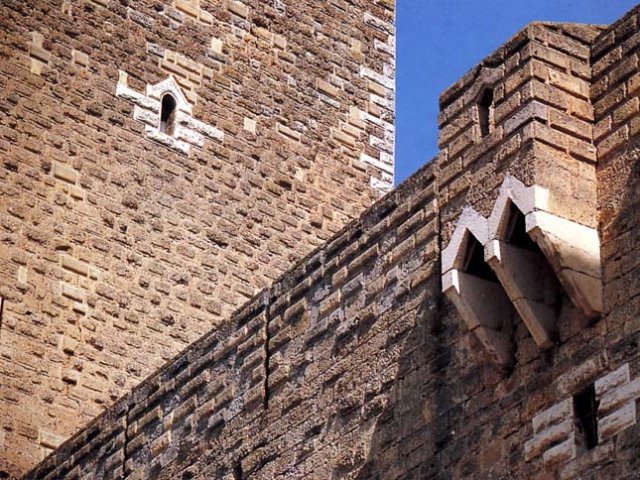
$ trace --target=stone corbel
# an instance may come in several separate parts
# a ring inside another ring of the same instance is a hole
[[[548,292],[543,291],[543,284],[547,285],[548,275],[544,268],[535,269],[530,261],[525,260],[525,255],[520,256],[520,266],[514,264],[513,249],[501,256],[509,259],[510,267],[500,262],[500,252],[505,252],[506,246],[501,243],[509,213],[509,206],[511,202],[524,214],[527,232],[544,254],[548,263],[574,304],[590,319],[597,318],[602,310],[602,293],[599,237],[596,229],[555,215],[550,210],[549,191],[537,185],[528,187],[514,177],[507,176],[502,184],[500,193],[488,223],[490,241],[485,250],[485,258],[495,271],[517,308],[516,300],[523,298],[528,300],[519,302],[522,308],[518,309],[527,324],[535,318],[541,325],[529,327],[540,348],[550,346],[545,336],[533,333],[545,324],[549,335],[553,335],[549,319],[552,313],[540,305],[540,300],[548,299]],[[528,288],[521,280],[528,269],[530,275],[535,275]],[[539,313],[532,317],[534,310]]]
[[[599,317],[603,309],[602,296],[602,286],[600,252],[600,243],[597,230],[543,211],[535,211],[526,216],[526,227],[529,234],[541,248],[562,285],[575,305],[584,313],[587,318],[592,320]]]
[[[443,291],[452,302],[469,330],[474,333],[496,365],[507,370],[514,364],[514,351],[511,339],[500,328],[502,321],[510,316],[511,308],[508,298],[499,284],[469,274],[461,270],[470,236],[474,237],[482,246],[486,243],[488,235],[487,220],[471,208],[467,208],[462,213],[448,247],[443,250],[442,259],[443,272],[442,279]]]
[[[485,258],[498,277],[507,294],[539,348],[546,349],[553,345],[557,330],[556,323],[556,313],[554,309],[556,294],[554,287],[555,281],[551,268],[546,268],[546,262],[541,265],[538,255],[534,253],[497,240],[493,240],[485,246]]]
[[[557,330],[555,304],[557,296],[556,281],[553,272],[542,255],[504,242],[509,222],[513,213],[512,204],[525,216],[525,223],[527,214],[535,211],[536,205],[547,207],[548,201],[547,191],[536,186],[527,187],[516,179],[508,176],[503,182],[500,192],[488,221],[489,240],[485,246],[485,259],[496,274],[510,299],[539,348],[546,349],[553,345]]]
[[[557,316],[558,282],[562,285],[573,303],[590,319],[597,318],[602,310],[602,295],[599,240],[597,230],[551,213],[548,190],[536,185],[528,187],[514,177],[506,176],[490,217],[486,219],[468,206],[463,210],[448,246],[442,252],[442,289],[455,306],[468,328],[475,333],[498,366],[506,368],[513,364],[513,347],[504,330],[505,322],[509,319],[511,304],[515,308],[538,346],[543,349],[551,347],[557,335]],[[466,273],[464,263],[470,237],[475,238],[484,249],[484,259],[496,275],[499,283]],[[512,205],[524,215],[524,229],[540,249],[529,249],[507,243],[506,232],[513,213]]]
[[[474,333],[494,363],[504,369],[512,368],[514,361],[514,348],[510,338],[506,334],[499,330],[501,320],[510,317],[510,309],[509,300],[500,286],[494,283],[474,276],[457,269],[452,269],[443,276],[443,290],[454,305],[470,331]]]

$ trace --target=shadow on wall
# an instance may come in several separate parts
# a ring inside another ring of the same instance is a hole
[[[486,444],[492,433],[485,428],[474,428],[462,419],[475,415],[478,427],[485,422],[484,402],[493,397],[493,385],[500,378],[490,367],[477,364],[471,351],[470,339],[461,328],[462,323],[455,314],[455,310],[441,294],[426,301],[416,313],[416,324],[403,341],[403,350],[399,357],[398,371],[385,408],[378,417],[366,461],[357,474],[349,477],[360,479],[405,479],[409,478],[450,479],[467,477],[478,471],[480,461],[491,467],[500,463],[502,456],[501,445],[494,446]],[[482,445],[487,455],[481,458],[475,454]],[[334,478],[346,478],[343,471],[335,471]],[[501,426],[499,420],[494,427]]]
[[[445,312],[443,308],[444,297],[439,295],[423,305],[416,314],[416,325],[403,341],[403,351],[399,358],[399,364],[394,386],[389,395],[387,406],[377,419],[375,432],[372,437],[367,460],[356,476],[357,480],[420,477],[429,472],[429,478],[447,478],[438,460],[438,449],[451,441],[449,414],[455,411],[452,388],[447,381],[447,369],[452,366],[452,352],[446,338],[455,335],[445,328]]]
[[[599,167],[600,223],[600,230],[602,249],[604,288],[604,308],[610,326],[607,333],[612,334],[619,329],[624,329],[624,335],[630,335],[640,330],[640,325],[626,324],[632,323],[640,311],[640,264],[638,260],[638,246],[640,238],[640,138],[636,138],[625,149],[614,154]]]

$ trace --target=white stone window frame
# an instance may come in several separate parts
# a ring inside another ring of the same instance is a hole
[[[116,87],[116,96],[128,100],[134,104],[134,119],[141,122],[145,125],[145,133],[148,138],[187,155],[193,146],[203,148],[205,138],[220,142],[224,141],[224,133],[215,127],[195,119],[192,115],[193,107],[188,101],[174,77],[171,75],[163,81],[153,85],[147,85],[145,94],[132,90],[128,85],[126,72],[120,71],[118,83]],[[174,128],[172,136],[160,131],[162,97],[168,94],[176,101],[176,112]]]
[[[563,399],[533,416],[532,421],[532,436],[524,444],[525,461],[531,461],[542,456],[543,463],[548,466],[566,463],[576,458],[580,453],[576,441],[576,415],[573,396]],[[597,411],[598,446],[613,441],[620,433],[637,424],[637,403],[640,398],[640,377],[631,378],[629,363],[625,363],[616,369],[597,379],[594,383],[596,399],[599,403]],[[575,369],[572,373],[579,378],[587,363]]]

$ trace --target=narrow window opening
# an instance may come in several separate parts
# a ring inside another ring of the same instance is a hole
[[[161,107],[160,126],[159,131],[168,135],[173,135],[175,126],[176,102],[173,96],[169,94],[165,94],[162,99]]]
[[[3,316],[4,312],[4,298],[2,297],[0,297],[0,335],[2,331]]]
[[[492,114],[494,95],[494,91],[490,88],[486,88],[483,92],[477,105],[478,109],[480,133],[483,138],[490,133],[491,129]]]
[[[578,445],[584,447],[588,450],[593,449],[598,443],[598,432],[597,413],[600,402],[596,400],[595,384],[591,384],[573,397],[575,421],[577,433],[576,438]]]
[[[242,480],[244,479],[244,475],[241,463],[237,462],[234,466],[233,470],[233,474],[234,480]]]
[[[466,253],[462,270],[467,273],[491,282],[498,283],[498,280],[495,274],[489,265],[484,261],[484,248],[476,238],[472,235],[468,234]]]

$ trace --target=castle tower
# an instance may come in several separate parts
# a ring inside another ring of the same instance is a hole
[[[379,201],[236,312],[218,329],[213,329],[126,394],[29,473],[24,480],[107,478],[152,479],[410,479],[629,479],[637,477],[640,454],[640,330],[639,195],[640,169],[640,63],[640,6],[608,27],[557,23],[531,23],[440,96],[440,152],[435,159]]]
[[[29,2],[3,2],[0,6],[0,235],[0,478],[25,472],[114,401],[276,279],[299,259],[327,240],[393,186],[394,72],[394,1],[188,0],[141,1],[97,0],[40,0]]]

